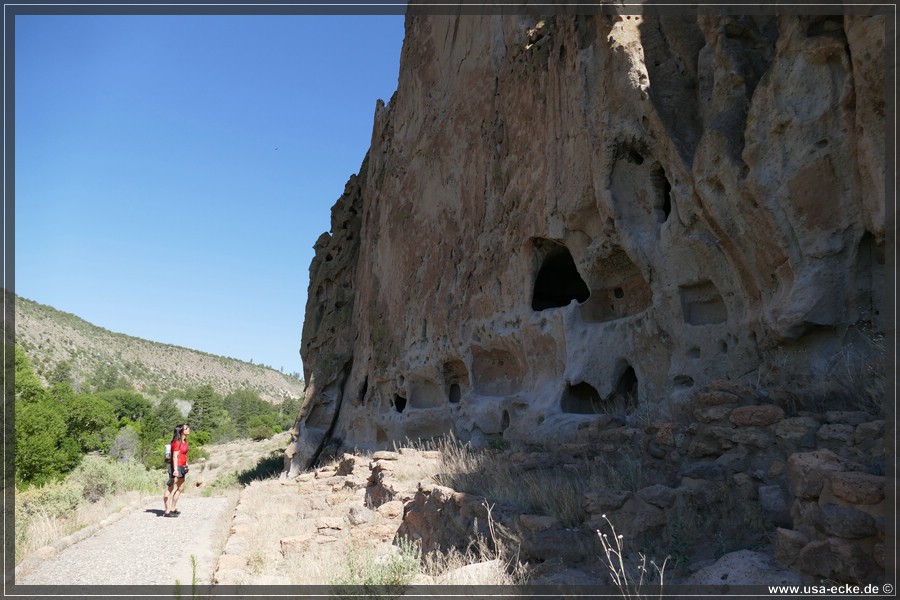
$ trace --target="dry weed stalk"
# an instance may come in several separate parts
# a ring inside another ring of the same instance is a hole
[[[615,460],[607,458],[583,458],[572,464],[532,468],[512,462],[507,453],[486,449],[473,448],[470,443],[460,444],[452,435],[437,441],[437,448],[441,451],[442,471],[433,477],[435,482],[454,489],[482,496],[492,501],[516,506],[523,510],[556,517],[565,527],[580,527],[586,518],[581,499],[587,491],[596,488],[609,488],[636,491],[648,483],[640,456],[632,453],[618,454]]]
[[[342,595],[348,591],[343,588],[349,586],[362,586],[366,595],[385,594],[392,596],[397,594],[418,574],[421,557],[421,548],[419,543],[406,538],[400,538],[391,552],[377,554],[373,548],[363,549],[357,546],[352,546],[346,556],[346,564],[343,571],[330,582],[337,594]]]
[[[615,528],[604,513],[602,517],[610,527],[614,541],[610,542],[608,536],[598,530],[597,532],[604,550],[608,568],[615,584],[624,598],[642,598],[641,593],[644,584],[645,577],[648,573],[646,555],[639,553],[640,559],[637,569],[638,571],[637,582],[634,582],[634,576],[630,576],[625,563],[624,550],[624,536],[616,533]],[[650,565],[655,569],[659,579],[659,593],[658,597],[662,598],[662,591],[664,583],[664,573],[669,557],[667,556],[661,566],[656,564],[654,560],[650,560]]]
[[[477,585],[513,585],[526,583],[528,577],[525,566],[518,561],[518,543],[514,552],[506,540],[512,540],[511,534],[495,521],[492,514],[494,506],[482,501],[487,514],[487,527],[489,539],[480,532],[477,520],[473,521],[473,537],[464,550],[453,547],[445,552],[434,550],[424,555],[422,561],[422,573],[438,579],[451,572],[466,566],[480,563],[497,562],[501,567],[493,574],[497,577],[489,581],[478,581]]]

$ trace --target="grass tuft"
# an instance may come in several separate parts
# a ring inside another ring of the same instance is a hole
[[[419,574],[421,555],[420,547],[417,543],[402,537],[393,547],[394,551],[387,554],[378,555],[371,549],[361,550],[354,546],[348,553],[344,571],[333,579],[334,592],[339,595],[349,592],[345,589],[349,586],[360,586],[367,592],[385,593],[389,595],[396,595]]]
[[[511,460],[508,453],[487,449],[475,449],[450,437],[435,443],[442,456],[441,472],[433,477],[437,483],[457,490],[482,496],[496,503],[512,505],[524,511],[556,517],[566,528],[580,525],[586,518],[582,503],[584,494],[592,489],[609,488],[635,491],[647,484],[640,459],[629,454],[618,454],[615,459],[582,459],[571,463],[536,466]]]

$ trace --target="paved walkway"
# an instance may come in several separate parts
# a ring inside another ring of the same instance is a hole
[[[19,585],[173,585],[177,581],[190,587],[193,576],[191,556],[196,558],[196,584],[202,585],[210,584],[227,532],[232,514],[233,501],[223,497],[194,497],[186,495],[179,500],[180,517],[162,518],[162,497],[158,499],[145,501],[140,507],[88,537],[64,549],[54,558],[45,561],[15,581]]]

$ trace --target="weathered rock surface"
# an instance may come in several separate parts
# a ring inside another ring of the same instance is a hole
[[[759,584],[763,582],[770,585],[799,585],[803,582],[800,576],[777,565],[771,557],[762,553],[746,550],[728,553],[710,566],[702,569],[690,577],[686,583],[690,585],[720,586],[747,585]]]
[[[623,414],[670,405],[716,378],[743,376],[753,381],[776,372],[786,382],[827,378],[835,358],[852,345],[855,355],[870,355],[869,337],[883,332],[884,224],[884,19],[880,16],[646,16],[408,16],[397,92],[388,105],[377,105],[370,153],[332,210],[332,230],[315,243],[302,350],[311,401],[300,421],[294,471],[318,452],[329,433],[363,447],[385,447],[391,440],[436,436],[450,431],[477,442],[501,433],[506,439],[566,441],[598,413]],[[732,413],[711,405],[708,417],[739,425],[764,425],[781,417],[777,406]],[[842,431],[825,432],[840,444]]]
[[[715,506],[725,486],[744,501],[758,503],[769,525],[783,526],[777,557],[809,574],[857,579],[872,575],[884,534],[871,505],[881,505],[877,480],[863,479],[859,495],[848,490],[884,448],[877,438],[885,321],[884,66],[884,16],[560,15],[549,17],[409,14],[397,92],[388,104],[377,105],[370,152],[332,211],[332,231],[316,241],[302,346],[309,400],[289,452],[291,477],[308,466],[330,441],[377,450],[407,438],[430,438],[449,433],[477,445],[502,440],[597,454],[639,446],[665,473],[653,483],[679,489],[671,495],[659,487],[623,497],[593,492],[584,499],[590,519],[612,508],[650,520],[641,535],[659,535],[670,515],[684,506]],[[481,505],[437,488],[403,499],[390,483],[390,460],[378,460],[366,491],[370,507],[406,501],[404,526],[431,532],[433,505],[459,516],[461,539]],[[560,538],[560,545],[580,552],[578,543]],[[838,525],[850,513],[853,527]]]

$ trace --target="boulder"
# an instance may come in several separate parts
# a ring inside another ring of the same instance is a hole
[[[877,532],[875,519],[871,515],[853,508],[831,504],[824,504],[819,507],[816,523],[826,534],[845,539],[859,539],[874,536]]]
[[[772,556],[762,553],[749,550],[741,550],[726,554],[719,559],[715,563],[696,572],[686,581],[686,585],[718,586],[769,585],[798,585],[802,584],[802,578],[796,573],[788,570],[778,565]]]
[[[828,449],[792,454],[788,460],[788,470],[792,492],[796,498],[811,498],[818,497],[826,480],[834,473],[847,471],[864,472],[865,468],[859,464],[843,458]]]
[[[434,580],[434,584],[449,586],[479,586],[497,585],[508,580],[508,576],[505,570],[503,561],[498,560],[492,560],[465,565],[447,572]]]
[[[799,531],[779,527],[775,530],[774,553],[774,559],[780,564],[787,567],[793,566],[798,559],[800,552],[809,542],[809,538]]]
[[[831,490],[835,497],[854,505],[877,505],[885,499],[885,477],[872,475],[865,473],[852,471],[850,472],[837,472],[830,475]]]
[[[865,552],[864,548],[858,544],[835,538],[829,538],[824,540],[812,541],[802,548],[797,557],[795,567],[804,573],[836,581],[860,584],[871,583],[879,569],[872,556]]]
[[[731,411],[729,415],[729,420],[738,427],[747,426],[764,427],[776,424],[783,419],[785,415],[784,411],[780,406],[772,405],[758,405],[754,406],[744,406],[738,407]]]

